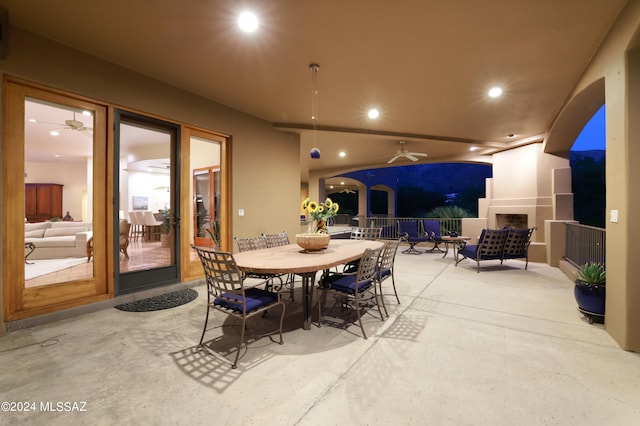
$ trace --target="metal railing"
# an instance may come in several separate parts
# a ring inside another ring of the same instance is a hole
[[[606,262],[606,233],[605,229],[596,227],[578,224],[572,224],[566,223],[566,242],[565,259],[570,263],[577,267],[589,262],[599,263],[605,266]]]
[[[382,228],[381,238],[386,239],[396,239],[400,237],[397,230],[397,221],[417,221],[421,224],[423,219],[429,219],[438,220],[440,224],[441,235],[446,235],[453,230],[461,232],[462,218],[436,218],[414,217],[399,217],[377,216],[356,216],[352,218],[352,226],[355,226],[369,228]],[[422,225],[420,225],[420,232],[422,232]]]

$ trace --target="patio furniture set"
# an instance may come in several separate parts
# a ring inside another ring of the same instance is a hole
[[[483,229],[477,244],[473,245],[466,244],[472,237],[458,235],[454,233],[442,236],[439,221],[431,219],[422,219],[424,220],[397,221],[398,234],[401,236],[401,240],[409,244],[408,248],[401,253],[418,254],[427,252],[442,251],[438,244],[445,243],[444,258],[449,252],[449,245],[453,245],[453,252],[456,266],[464,259],[468,258],[476,261],[478,273],[480,270],[480,262],[486,260],[500,260],[501,265],[507,259],[525,259],[525,270],[528,266],[528,251],[531,241],[532,234],[536,227],[519,229],[508,227],[501,229]],[[423,251],[418,250],[415,246],[423,242],[433,243],[433,247],[429,250]]]
[[[376,305],[382,321],[389,316],[382,293],[382,284],[390,278],[396,299],[400,303],[396,289],[393,269],[396,252],[400,242],[396,240],[381,241],[376,238],[381,233],[362,228],[354,231],[352,239],[332,240],[326,249],[310,252],[290,243],[286,233],[275,234],[249,238],[235,238],[240,250],[237,254],[215,251],[209,248],[195,247],[204,269],[207,287],[207,312],[199,346],[203,346],[210,310],[220,311],[240,320],[242,328],[234,362],[231,367],[236,369],[244,337],[247,320],[280,309],[279,329],[269,334],[279,333],[278,343],[283,344],[282,329],[286,306],[281,297],[283,291],[287,286],[292,303],[295,276],[302,277],[302,294],[303,328],[309,330],[311,323],[311,309],[314,290],[318,293],[318,328],[322,321],[322,306],[328,294],[335,294],[344,305],[353,305],[363,337],[367,338],[360,316],[360,305]],[[322,270],[321,276],[314,289],[316,274]],[[338,273],[339,265],[343,265],[343,270]],[[247,278],[258,278],[258,282]]]

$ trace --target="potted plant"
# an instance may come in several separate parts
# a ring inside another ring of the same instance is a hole
[[[171,238],[171,211],[169,209],[160,211],[162,217],[161,232],[160,239],[161,237],[161,247],[169,247],[171,243],[170,244]]]
[[[580,267],[576,274],[574,291],[574,295],[580,311],[587,317],[589,323],[598,322],[604,322],[606,291],[606,272],[603,265],[595,262],[588,262]]]

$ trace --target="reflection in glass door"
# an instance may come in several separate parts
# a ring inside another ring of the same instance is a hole
[[[173,124],[131,113],[116,111],[115,144],[119,152],[115,187],[119,188],[118,207],[114,210],[119,214],[114,223],[114,234],[118,238],[113,253],[119,259],[116,289],[116,295],[179,281],[178,264],[179,200],[174,189],[178,187],[178,176],[175,158],[179,141],[178,126]]]
[[[196,170],[193,171],[194,179],[193,183],[195,194],[195,205],[193,210],[195,215],[194,244],[197,246],[216,247],[220,247],[220,174],[219,167]]]

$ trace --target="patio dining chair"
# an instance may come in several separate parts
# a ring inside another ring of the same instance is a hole
[[[268,248],[267,240],[264,235],[259,235],[261,236],[244,238],[234,237],[234,239],[238,246],[239,251],[242,252]],[[267,290],[272,289],[277,291],[281,290],[284,285],[283,276],[286,274],[267,274],[243,273],[243,278],[254,278],[265,282],[266,288]],[[277,286],[275,283],[276,279],[280,282]]]
[[[434,245],[432,249],[429,252],[437,251],[442,252],[442,250],[438,245],[443,242],[441,235],[440,221],[432,219],[423,219],[422,221],[424,234],[428,239],[428,241],[432,242]]]
[[[385,245],[380,255],[376,273],[376,279],[379,289],[379,296],[384,310],[387,317],[389,316],[384,299],[384,294],[382,286],[383,282],[390,279],[392,284],[394,293],[398,304],[400,304],[400,302],[395,284],[394,268],[395,258],[401,240],[390,240],[385,242]]]
[[[357,314],[358,323],[361,329],[364,339],[368,339],[361,320],[360,306],[361,302],[369,302],[365,297],[365,293],[373,287],[374,295],[373,299],[377,306],[382,321],[385,321],[378,301],[376,279],[376,273],[378,265],[378,260],[383,248],[376,249],[366,249],[361,259],[356,273],[331,273],[323,275],[316,290],[323,293],[318,296],[318,325],[320,325],[322,318],[322,306],[325,302],[328,293],[332,293],[344,299],[353,301],[353,306]]]
[[[284,231],[279,233],[273,234],[262,234],[266,242],[267,248],[287,245],[291,243],[286,232]],[[294,301],[294,288],[295,274],[288,274],[286,279],[283,285],[289,286],[290,294],[290,300]]]
[[[203,343],[211,310],[215,310],[241,320],[240,338],[232,368],[236,369],[244,337],[248,319],[263,314],[279,305],[282,309],[279,322],[279,344],[283,344],[282,328],[285,311],[285,305],[280,299],[280,293],[272,292],[255,287],[245,288],[242,274],[238,268],[232,253],[224,252],[218,252],[199,247],[192,246],[197,252],[202,264],[205,273],[207,288],[207,310],[199,347],[203,348]],[[275,331],[267,335],[275,334]]]
[[[419,230],[418,221],[414,220],[410,220],[404,221],[398,220],[397,222],[398,234],[401,238],[402,241],[406,241],[409,245],[409,248],[401,252],[403,253],[410,254],[420,254],[421,252],[415,249],[415,245],[424,242],[428,241],[428,238]]]
[[[350,235],[350,239],[355,240],[379,240],[381,237],[382,228],[368,228],[356,227],[352,229]],[[359,264],[359,258],[343,266],[343,273],[351,273],[356,272]]]

